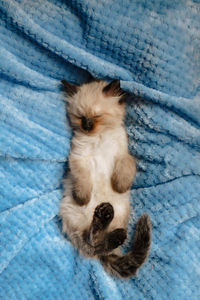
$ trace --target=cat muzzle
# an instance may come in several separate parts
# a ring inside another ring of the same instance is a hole
[[[81,126],[83,129],[83,130],[87,131],[91,131],[94,127],[94,121],[92,119],[84,117],[82,117],[81,120]]]

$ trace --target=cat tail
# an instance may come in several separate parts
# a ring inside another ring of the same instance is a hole
[[[140,218],[137,223],[136,228],[136,232],[134,240],[131,251],[125,255],[120,255],[112,254],[105,256],[100,256],[100,260],[105,268],[112,274],[118,277],[127,278],[136,275],[137,271],[144,263],[148,257],[149,252],[151,244],[151,240],[152,226],[150,218],[147,214],[143,214]]]

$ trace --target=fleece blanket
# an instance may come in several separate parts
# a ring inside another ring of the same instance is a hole
[[[41,299],[136,299],[182,299],[200,299],[200,105],[199,81],[200,77],[200,2],[196,0],[68,0],[0,0],[0,267],[0,299],[6,300]],[[130,150],[137,160],[137,175],[131,191],[131,202],[132,210],[129,227],[130,237],[123,250],[128,251],[138,217],[145,212],[151,216],[153,224],[153,242],[149,260],[139,272],[137,277],[126,280],[117,279],[106,273],[98,261],[81,257],[68,240],[61,235],[61,223],[58,217],[59,204],[62,197],[62,179],[66,168],[72,135],[66,115],[64,99],[61,89],[60,80],[64,78],[73,83],[81,83],[87,81],[91,74],[97,78],[112,79],[120,79],[122,87],[135,95],[127,107],[126,123],[129,137]]]

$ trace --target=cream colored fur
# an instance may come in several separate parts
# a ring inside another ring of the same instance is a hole
[[[80,240],[83,232],[89,228],[92,221],[95,208],[102,202],[108,202],[114,207],[114,217],[106,230],[109,232],[117,228],[122,228],[126,229],[129,217],[130,202],[129,204],[130,191],[128,190],[135,175],[136,171],[135,161],[130,155],[128,149],[128,140],[124,125],[125,104],[119,104],[120,96],[108,96],[101,91],[108,83],[101,81],[83,85],[79,87],[77,93],[70,97],[67,97],[67,108],[70,118],[72,126],[75,130],[69,160],[71,172],[69,173],[68,178],[64,180],[65,193],[60,206],[60,215],[62,218],[63,228],[63,232],[67,233],[73,244],[85,255],[93,255],[86,250]],[[86,204],[79,206],[72,196],[72,192],[74,185],[81,186],[80,196],[87,195]],[[87,116],[95,119],[94,129],[90,132],[85,132],[81,127],[81,116]],[[115,191],[111,179],[114,176],[118,178],[115,181],[120,179],[120,171],[126,186],[121,192]],[[128,160],[123,169],[123,158]],[[120,163],[116,165],[117,159],[121,159]],[[118,177],[116,172],[119,172]]]

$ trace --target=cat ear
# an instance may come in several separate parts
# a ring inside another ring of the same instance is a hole
[[[89,77],[87,81],[85,82],[87,83],[98,82],[102,81],[101,80],[97,78],[90,74],[89,73]]]
[[[61,80],[61,82],[63,86],[64,91],[67,95],[71,97],[77,93],[78,91],[78,86],[73,84],[71,84],[65,80]]]
[[[123,92],[121,88],[120,87],[120,82],[119,80],[115,80],[111,82],[103,88],[103,91],[104,95],[109,96],[120,96]]]
[[[104,95],[109,97],[116,96],[120,96],[119,104],[120,104],[124,103],[126,99],[129,94],[122,90],[120,86],[120,80],[115,80],[113,81],[104,87],[103,90]]]

